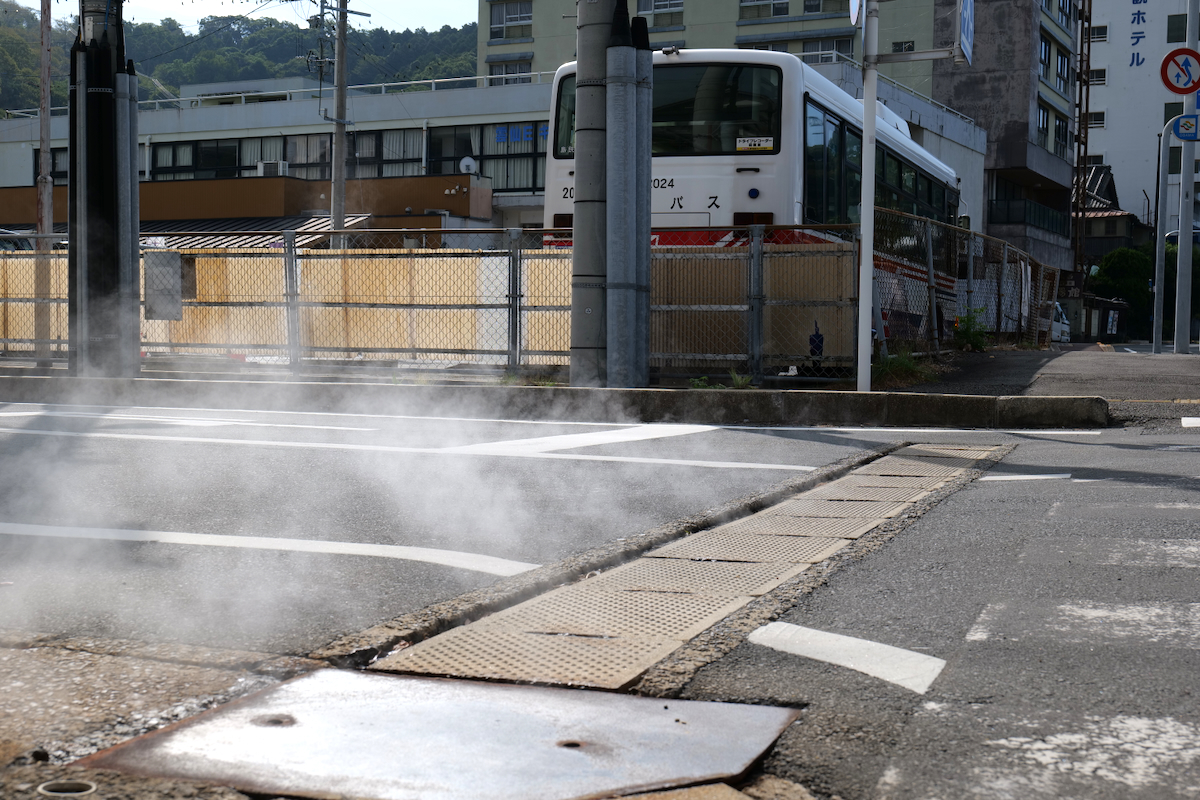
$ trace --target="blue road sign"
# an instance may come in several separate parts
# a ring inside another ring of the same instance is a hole
[[[959,43],[960,49],[968,64],[972,63],[972,58],[974,31],[974,0],[960,0],[959,31]]]
[[[1175,121],[1173,128],[1173,132],[1176,138],[1182,141],[1195,141],[1200,140],[1200,114],[1195,114],[1191,115],[1184,115]]]

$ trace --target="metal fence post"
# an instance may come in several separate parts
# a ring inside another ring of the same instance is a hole
[[[940,352],[940,333],[938,321],[935,272],[934,267],[933,238],[934,226],[933,220],[926,220],[926,251],[929,301],[929,335],[932,353]]]
[[[521,229],[513,228],[508,230],[509,246],[508,293],[508,371],[514,374],[520,365],[521,353],[521,303],[523,296],[521,289],[522,284],[521,267]]]
[[[751,239],[750,243],[748,315],[748,364],[752,379],[756,384],[761,383],[763,376],[764,318],[764,276],[763,251],[764,225],[752,225],[750,229]]]
[[[287,347],[292,373],[299,374],[301,370],[300,315],[299,303],[300,279],[296,245],[296,230],[283,231],[285,282],[287,334]]]
[[[1020,344],[1024,335],[1024,327],[1023,323],[1026,313],[1026,307],[1028,300],[1025,294],[1024,278],[1025,270],[1028,261],[1023,258],[1019,258],[1017,270],[1017,293],[1016,316],[1016,344]]]
[[[968,231],[967,236],[967,283],[966,294],[967,300],[966,307],[966,311],[969,318],[974,319],[974,307],[973,303],[974,285],[974,236],[973,232]]]
[[[1007,271],[1009,247],[1007,241],[1003,246],[1001,263],[997,272],[996,287],[996,326],[995,331],[998,343],[1002,332],[1003,308],[1003,287],[1004,273]]]

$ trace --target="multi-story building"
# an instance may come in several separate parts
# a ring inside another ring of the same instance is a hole
[[[1093,0],[1091,35],[1090,104],[1087,121],[1089,132],[1089,163],[1109,166],[1126,210],[1136,213],[1143,224],[1155,223],[1159,137],[1166,122],[1183,111],[1182,97],[1167,90],[1160,79],[1160,66],[1166,53],[1185,44],[1187,3],[1183,0],[1168,0],[1153,4]],[[1179,188],[1181,172],[1181,149],[1177,141],[1170,151],[1169,175],[1162,178],[1168,182],[1168,202],[1163,211],[1168,230],[1187,229],[1179,224]]]
[[[972,66],[958,66],[947,61],[882,64],[880,72],[911,91],[968,117],[987,132],[987,158],[980,205],[967,208],[974,228],[1008,240],[1045,262],[1066,270],[1074,267],[1070,223],[1076,125],[1075,107],[1078,12],[1075,0],[993,0],[975,4],[977,33]],[[770,49],[791,52],[813,65],[861,59],[861,33],[848,19],[848,0],[637,0],[637,13],[648,18],[652,46],[726,47]],[[567,0],[480,0],[479,67],[498,81],[521,80],[524,71],[548,71],[575,57],[575,5]],[[957,0],[897,0],[880,5],[880,52],[902,53],[949,46],[954,40]],[[916,139],[929,148],[935,137],[924,138],[931,127],[918,113],[905,115]],[[964,175],[962,166],[937,154]]]

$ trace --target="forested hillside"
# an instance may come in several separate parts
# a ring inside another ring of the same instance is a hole
[[[319,31],[270,18],[210,17],[202,20],[196,32],[184,31],[174,19],[126,25],[127,51],[142,75],[152,75],[174,94],[182,84],[309,75],[308,53],[319,49]],[[467,76],[475,74],[476,26],[473,22],[458,29],[447,26],[434,33],[421,29],[398,32],[379,29],[349,31],[347,53],[350,84]],[[38,103],[39,31],[37,10],[5,0],[0,0],[0,110],[35,108]],[[69,51],[77,31],[74,17],[54,20],[53,104],[62,105],[66,100]],[[162,91],[148,80],[140,81],[141,99],[162,98]],[[325,56],[333,55],[327,43]]]

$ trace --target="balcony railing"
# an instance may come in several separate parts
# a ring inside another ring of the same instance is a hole
[[[1017,200],[992,200],[989,204],[989,224],[1027,224],[1065,237],[1069,237],[1069,217],[1065,213],[1057,211],[1034,201],[1021,199]]]

